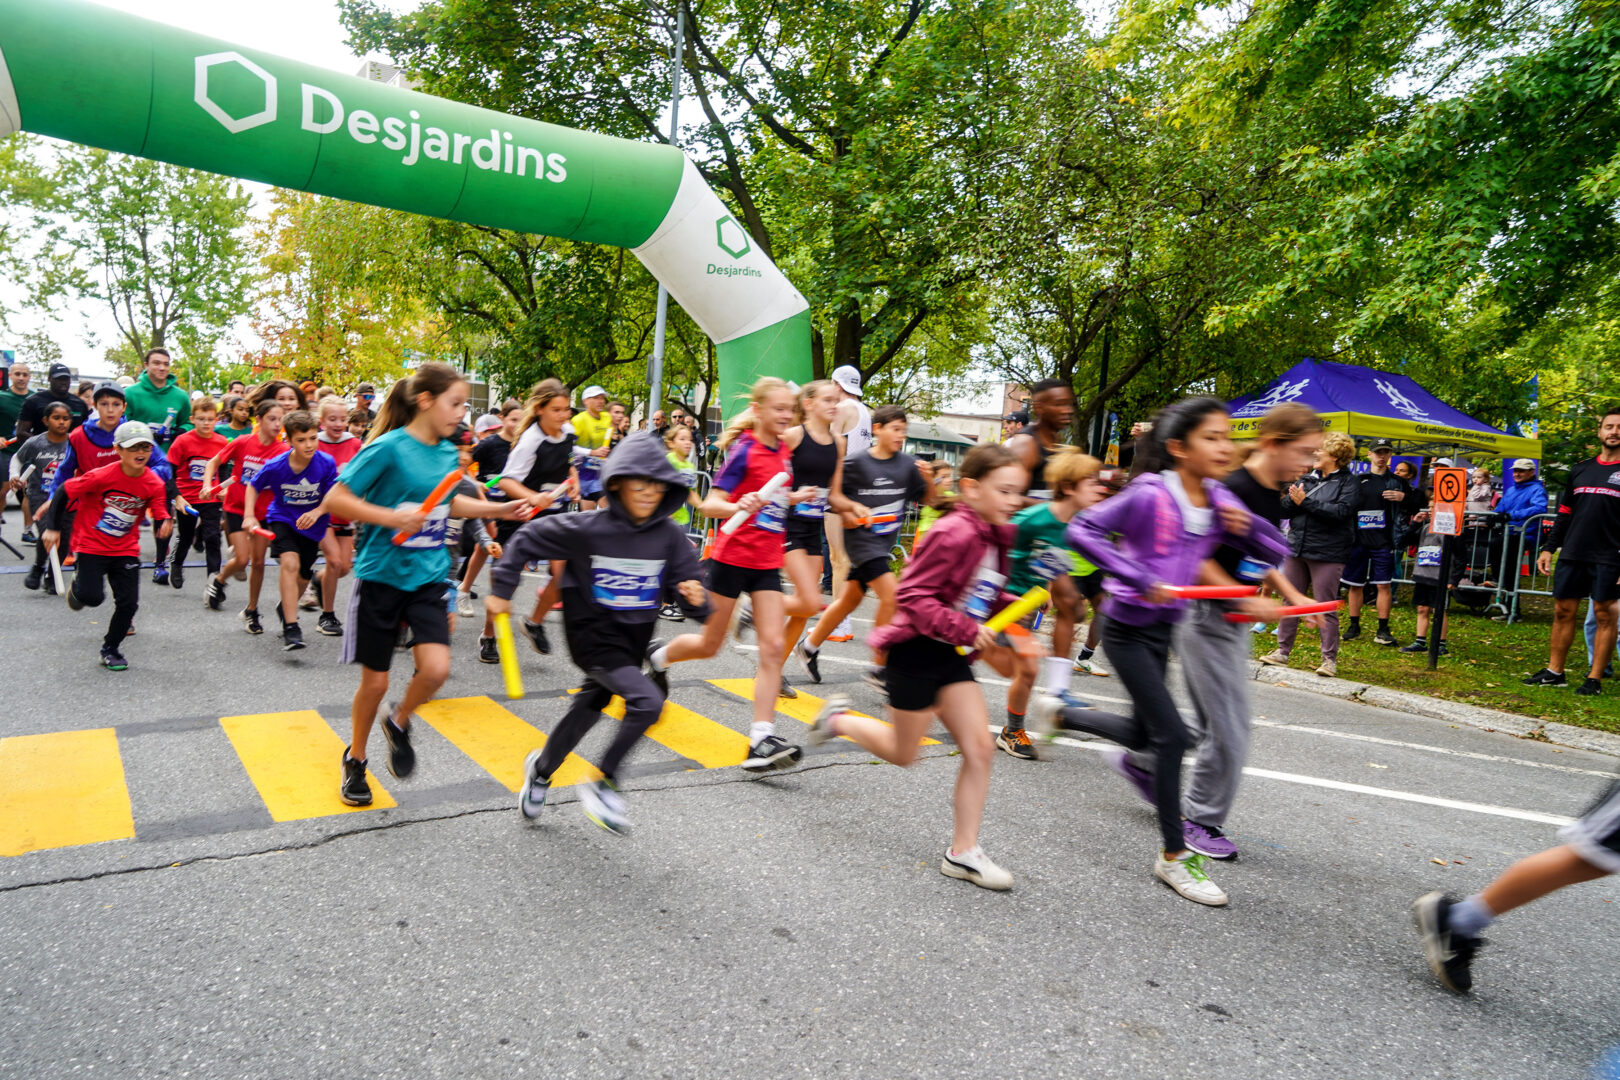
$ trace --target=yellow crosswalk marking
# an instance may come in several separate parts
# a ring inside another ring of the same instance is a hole
[[[418,709],[416,714],[513,793],[523,782],[523,763],[527,753],[547,742],[545,734],[487,696],[432,701]],[[552,786],[566,786],[602,778],[600,771],[578,755],[569,753],[552,778]]]
[[[798,695],[795,699],[778,699],[775,704],[776,711],[807,724],[812,723],[817,713],[825,702],[820,698],[806,692],[803,688],[795,685]],[[754,700],[754,679],[712,679],[707,681],[712,685],[750,701]],[[852,709],[850,715],[878,719],[881,724],[886,722]],[[939,745],[939,740],[924,738],[921,745]]]
[[[284,822],[364,810],[390,808],[398,805],[368,769],[367,777],[374,797],[369,807],[350,807],[338,798],[342,755],[346,744],[313,709],[288,712],[225,717],[219,721],[274,822]]]
[[[647,732],[647,737],[686,758],[696,761],[707,769],[739,765],[746,759],[749,747],[748,737],[671,701],[666,701],[659,719]],[[624,701],[615,695],[602,713],[617,720],[623,720]]]
[[[114,729],[106,728],[49,734],[0,738],[0,856],[13,856],[46,849],[134,838],[135,831],[122,761]]]

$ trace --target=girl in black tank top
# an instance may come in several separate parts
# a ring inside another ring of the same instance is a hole
[[[842,398],[837,386],[827,379],[808,383],[800,392],[798,404],[798,425],[783,435],[790,449],[794,487],[816,486],[824,492],[819,499],[794,505],[787,521],[784,569],[794,585],[794,593],[783,608],[788,616],[784,640],[790,652],[794,652],[810,618],[821,610],[820,584],[825,516],[830,512],[825,492],[841,482],[845,441],[832,433],[831,426]],[[819,671],[813,659],[804,665],[814,682],[820,682]]]
[[[827,432],[827,442],[819,442],[808,429],[803,431],[799,444],[790,452],[795,486],[816,486],[824,491],[829,488],[840,460],[836,437]],[[819,531],[828,503],[824,496],[814,501],[797,504],[793,507],[789,525],[807,523]]]

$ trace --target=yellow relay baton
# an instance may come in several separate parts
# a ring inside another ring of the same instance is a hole
[[[1000,632],[1015,624],[1025,616],[1045,605],[1051,599],[1048,590],[1040,586],[1036,586],[986,621],[983,625],[993,632]],[[957,646],[957,652],[962,655],[967,655],[971,649],[965,646]]]
[[[525,695],[510,619],[509,613],[501,613],[494,616],[494,626],[498,653],[509,699],[514,700],[522,699]]]

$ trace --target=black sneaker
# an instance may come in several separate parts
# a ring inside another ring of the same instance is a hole
[[[1416,638],[1411,642],[1398,650],[1403,653],[1426,653],[1428,649],[1428,645],[1425,638]]]
[[[487,664],[498,664],[500,659],[495,637],[488,637],[480,636],[478,647],[478,661]]]
[[[127,670],[128,666],[127,662],[117,649],[104,647],[100,654],[100,663],[106,670],[120,672]]]
[[[261,635],[263,630],[260,614],[256,609],[249,608],[244,610],[239,614],[245,624],[246,632],[253,635]]]
[[[391,717],[396,707],[390,704],[387,708],[388,715],[383,720],[382,728],[389,752],[388,767],[391,774],[398,778],[408,777],[414,771],[415,755],[410,743],[409,725],[402,727],[396,725]]]
[[[170,573],[167,565],[158,565],[153,568],[152,575],[152,581],[154,585],[165,585],[169,584],[170,578]]]
[[[812,650],[808,648],[805,642],[801,640],[794,648],[793,655],[799,662],[800,666],[813,683],[820,684],[822,681],[819,669],[819,650]]]
[[[215,611],[221,611],[226,598],[226,586],[216,578],[212,578],[205,591],[205,604],[208,609]]]
[[[40,589],[44,575],[44,568],[39,566],[32,566],[27,572],[23,582],[25,589],[32,591],[36,591]]]
[[[1602,681],[1598,679],[1588,677],[1583,681],[1582,685],[1575,690],[1575,693],[1582,696],[1594,696],[1602,694]]]
[[[51,573],[46,573],[43,578],[42,586],[43,590],[46,595],[55,596],[57,592],[54,577]]]
[[[1453,935],[1449,929],[1449,912],[1456,903],[1439,892],[1431,892],[1419,898],[1413,905],[1413,916],[1419,930],[1426,958],[1431,970],[1445,987],[1459,993],[1469,993],[1472,986],[1470,966],[1475,953],[1482,943],[1482,939]]]
[[[790,768],[797,763],[802,755],[802,749],[798,746],[789,744],[774,734],[763,738],[753,745],[741,767],[745,770],[753,772],[764,772],[773,770]]]
[[[1026,730],[1022,728],[1004,727],[995,739],[995,746],[1016,758],[1023,760],[1039,760],[1039,755]]]
[[[1361,635],[1361,627],[1357,624],[1350,624],[1341,634],[1340,641],[1350,641],[1358,639]]]
[[[520,620],[523,631],[530,641],[535,650],[542,655],[548,655],[551,651],[549,640],[543,623],[531,623],[526,617]]]
[[[342,636],[344,629],[342,623],[333,612],[323,612],[317,620],[317,631],[324,636]]]
[[[343,752],[341,762],[340,800],[348,806],[362,806],[371,805],[372,795],[366,776],[366,764],[351,759],[347,746]]]
[[[673,603],[662,605],[659,615],[660,619],[676,622],[681,622],[685,621],[685,617],[678,605]]]
[[[650,642],[646,650],[647,666],[646,673],[662,695],[666,701],[669,697],[669,680],[668,667],[661,671],[654,668],[651,659],[653,653],[663,646],[663,642],[655,640]]]
[[[299,623],[283,624],[282,634],[284,651],[292,651],[301,650],[306,647]]]
[[[884,669],[873,665],[866,668],[860,675],[861,681],[881,694],[886,696],[888,692]]]
[[[778,699],[796,699],[799,695],[796,689],[792,687],[784,672],[780,677]]]
[[[1536,686],[1549,686],[1558,687],[1567,686],[1567,679],[1565,673],[1553,673],[1549,668],[1544,668],[1522,681],[1525,685]]]
[[[20,540],[23,544],[32,545],[37,544],[38,540],[34,532],[30,529],[26,529],[21,535]]]
[[[82,601],[77,597],[74,584],[69,583],[65,593],[65,599],[68,607],[74,611],[79,611],[83,609],[84,605]]]
[[[1378,630],[1373,639],[1374,644],[1382,646],[1394,646],[1398,645],[1398,641],[1389,631],[1383,630]]]
[[[179,590],[184,588],[184,573],[183,564],[178,559],[169,567],[169,583],[174,589]]]

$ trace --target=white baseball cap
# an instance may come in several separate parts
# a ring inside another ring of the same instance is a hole
[[[834,370],[831,376],[832,380],[845,391],[857,397],[863,397],[860,374],[854,366],[844,365]]]
[[[143,444],[155,445],[156,441],[150,428],[147,424],[137,421],[127,421],[119,426],[114,437],[115,446],[122,448]]]
[[[1534,471],[1536,467],[1535,460],[1526,458],[1514,459],[1510,466],[1513,471],[1524,470]]]
[[[497,429],[503,425],[500,417],[488,414],[478,416],[474,424],[475,433],[481,435]]]
[[[592,385],[585,388],[581,395],[581,401],[597,396],[606,397],[607,393],[600,385]]]
[[[1435,467],[1454,467],[1454,462],[1449,458],[1440,457],[1433,460],[1432,465]]]

